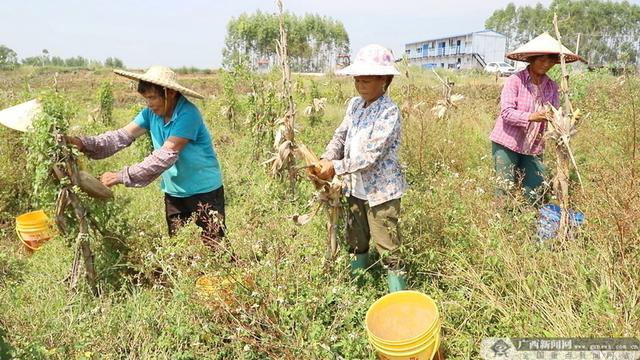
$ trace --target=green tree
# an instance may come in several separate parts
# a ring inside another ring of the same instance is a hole
[[[41,58],[41,62],[42,66],[49,65],[50,63],[49,52],[47,49],[43,49],[42,52]]]
[[[113,66],[116,68],[124,68],[124,64],[122,60],[118,58],[114,58],[113,61]]]
[[[13,50],[9,48],[4,45],[0,45],[0,67],[12,67],[18,64],[17,56],[17,53]]]
[[[96,96],[99,103],[99,112],[101,121],[105,124],[110,125],[113,123],[113,104],[114,100],[113,93],[113,84],[109,81],[103,81],[99,88]]]
[[[65,60],[65,66],[70,67],[87,67],[89,63],[89,61],[81,56],[75,56],[77,57],[73,57],[66,59]]]
[[[24,58],[20,62],[24,65],[30,65],[34,66],[41,65],[41,57],[39,56],[34,56],[30,57]]]
[[[52,56],[50,60],[50,63],[52,66],[61,67],[65,66],[65,62],[61,57],[57,56]]]
[[[327,17],[310,14],[299,16],[289,13],[285,13],[285,25],[287,32],[288,49],[291,68],[295,71],[325,71],[332,67],[338,54],[349,51],[349,37],[342,23]],[[277,64],[277,56],[276,45],[279,38],[279,23],[277,15],[258,11],[253,14],[242,14],[238,17],[231,20],[227,25],[227,33],[223,55],[223,65],[230,69],[236,62],[247,62],[252,69],[256,69],[265,64]]]
[[[123,68],[124,66],[123,62],[119,59],[114,57],[109,57],[105,60],[104,65],[105,67],[114,68]]]
[[[485,21],[485,27],[505,34],[508,39],[507,49],[512,50],[543,32],[554,34],[552,19],[555,11],[559,17],[559,29],[562,35],[564,45],[574,51],[580,35],[579,53],[592,65],[619,64],[626,61],[637,62],[637,51],[640,47],[639,37],[640,33],[640,6],[632,4],[626,1],[616,2],[593,0],[553,0],[547,9],[542,5],[516,7],[512,2],[503,9],[497,10]]]

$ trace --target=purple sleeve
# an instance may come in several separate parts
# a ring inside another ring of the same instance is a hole
[[[521,79],[516,74],[507,79],[502,90],[500,103],[501,107],[501,116],[504,121],[510,125],[527,128],[529,124],[529,120],[530,112],[523,111],[518,109],[518,96],[521,89]]]
[[[134,137],[126,130],[122,128],[117,130],[111,131],[95,136],[82,136],[80,139],[83,145],[83,152],[89,157],[93,159],[103,159],[108,157],[129,146],[134,141]]]
[[[551,98],[551,103],[556,109],[560,107],[559,87],[558,86],[555,82],[552,82],[552,86],[551,87],[553,92]]]
[[[178,152],[163,147],[155,151],[144,159],[142,162],[131,166],[125,167],[119,172],[117,174],[122,184],[128,187],[143,187],[149,184],[175,163],[178,159]]]

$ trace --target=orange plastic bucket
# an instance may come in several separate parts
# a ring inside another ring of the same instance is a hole
[[[49,223],[49,219],[42,209],[32,212],[26,213],[16,217],[16,229],[17,235],[29,252],[37,251],[44,243],[52,237],[52,232]]]

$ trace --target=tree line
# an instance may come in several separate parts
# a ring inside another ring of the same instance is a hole
[[[563,42],[570,50],[575,51],[579,40],[578,52],[592,65],[621,65],[630,63],[637,64],[640,47],[640,6],[631,4],[627,1],[618,2],[594,0],[553,0],[548,7],[538,4],[534,6],[516,6],[511,2],[503,9],[497,10],[486,20],[485,27],[506,35],[508,40],[508,50],[513,50],[543,32],[548,32],[555,37],[552,22],[554,11],[558,14],[560,30]]]
[[[43,49],[41,55],[28,57],[19,60],[16,52],[12,49],[4,45],[0,45],[0,68],[10,68],[22,65],[41,66],[70,67],[99,67],[120,68],[124,68],[124,63],[119,59],[115,57],[109,57],[103,62],[97,60],[89,59],[79,56],[67,58],[62,58],[58,56],[51,56],[47,49]]]
[[[289,13],[285,13],[285,26],[287,33],[288,53],[291,67],[293,71],[316,72],[329,70],[334,64],[338,55],[343,54],[349,54],[349,38],[344,26],[341,22],[325,16],[310,14],[299,16]],[[254,71],[262,66],[267,67],[277,63],[276,43],[279,38],[279,24],[277,15],[258,11],[253,14],[242,14],[236,18],[232,18],[227,25],[227,32],[223,54],[223,66],[230,67],[236,62],[244,60]]]

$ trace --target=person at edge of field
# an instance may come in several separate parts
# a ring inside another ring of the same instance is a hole
[[[68,136],[66,140],[92,159],[104,159],[131,145],[136,138],[149,132],[154,151],[142,161],[116,172],[105,172],[99,179],[107,187],[122,184],[127,187],[143,187],[161,177],[161,188],[164,193],[165,214],[169,235],[173,236],[181,225],[194,216],[196,224],[202,229],[202,241],[214,249],[224,235],[225,204],[223,183],[221,170],[210,134],[197,107],[185,97],[204,98],[200,94],[179,84],[176,75],[170,68],[162,66],[152,66],[143,74],[119,70],[113,70],[118,75],[138,81],[137,91],[146,101],[147,107],[140,111],[133,121],[121,128],[95,136]]]
[[[353,64],[337,72],[337,74],[354,76],[354,85],[359,95],[349,100],[344,119],[335,132],[315,170],[318,177],[327,181],[337,175],[342,177],[344,193],[348,203],[346,238],[352,258],[350,263],[353,276],[360,269],[366,269],[369,265],[369,245],[371,238],[382,258],[382,262],[387,271],[388,288],[390,292],[406,289],[406,274],[400,254],[401,240],[399,222],[401,197],[407,188],[399,160],[401,121],[400,108],[388,97],[387,92],[394,75],[398,75],[392,52],[380,45],[372,44],[364,47],[359,51]]]
[[[548,34],[544,33],[507,55],[507,58],[518,61],[529,62],[527,67],[507,78],[502,90],[500,100],[501,110],[490,136],[492,144],[492,155],[497,182],[496,198],[499,205],[504,204],[505,198],[514,187],[521,182],[526,199],[535,206],[540,206],[543,199],[544,166],[542,160],[542,155],[544,148],[544,135],[550,114],[547,105],[551,103],[556,109],[560,106],[558,85],[546,75],[552,67],[560,62],[560,43]],[[563,47],[566,62],[585,61],[580,57]]]

